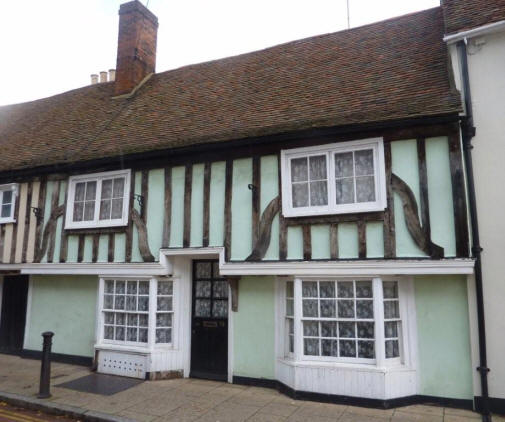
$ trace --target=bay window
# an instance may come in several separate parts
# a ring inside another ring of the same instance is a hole
[[[101,298],[100,323],[101,332],[100,341],[104,343],[145,347],[157,344],[163,345],[172,344],[173,333],[174,309],[173,303],[174,297],[174,288],[172,280],[156,279],[116,278],[114,279],[101,279],[100,294]]]
[[[7,223],[12,223],[16,221],[14,213],[18,188],[18,184],[6,184],[4,185],[0,185],[0,224]]]
[[[317,361],[385,365],[402,362],[403,346],[403,319],[405,311],[401,285],[398,280],[384,280],[380,278],[338,279],[304,277],[282,282],[282,312],[284,323],[284,354],[286,358],[301,361]]]
[[[283,215],[287,217],[364,212],[385,210],[386,204],[385,174],[383,142],[381,138],[336,143],[310,147],[299,148],[281,151],[282,205]]]

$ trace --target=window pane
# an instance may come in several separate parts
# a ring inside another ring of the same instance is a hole
[[[352,300],[339,300],[338,303],[338,316],[341,318],[354,318],[354,301]]]
[[[116,178],[114,179],[113,190],[113,197],[116,198],[123,198],[124,194],[124,189],[125,179],[123,178]]]
[[[214,300],[213,303],[212,316],[218,318],[223,318],[227,317],[228,313],[228,301],[226,300]]]
[[[326,157],[324,154],[319,156],[312,156],[309,158],[310,174],[310,180],[327,180]]]
[[[356,284],[356,296],[359,298],[372,298],[373,296],[372,283],[371,281],[357,281]]]
[[[302,281],[302,296],[305,297],[316,297],[318,296],[317,291],[317,282],[308,282],[304,281],[303,283]]]
[[[398,323],[395,321],[391,321],[387,322],[386,320],[384,329],[385,331],[385,338],[394,338],[398,337]]]
[[[173,293],[173,283],[170,281],[161,281],[159,282],[158,283],[158,295],[172,295]]]
[[[83,202],[76,202],[74,203],[73,216],[73,221],[81,221],[83,220],[84,204]]]
[[[90,221],[94,219],[94,215],[95,201],[86,201],[84,204],[84,215],[83,220],[86,221]]]
[[[333,282],[321,282],[319,283],[320,293],[320,297],[323,298],[334,298],[335,296],[335,283]]]
[[[120,310],[124,310],[125,308],[125,297],[123,296],[116,296],[115,299],[114,305],[114,309]]]
[[[366,176],[362,177],[356,177],[356,190],[357,202],[361,203],[364,202],[371,202],[375,201],[375,191],[374,176]]]
[[[210,262],[196,262],[196,278],[200,279],[205,278],[211,278],[212,263]]]
[[[149,297],[147,296],[142,296],[138,297],[138,310],[140,311],[147,312],[149,309]]]
[[[322,321],[321,324],[321,336],[324,337],[337,337],[337,322],[335,321]]]
[[[308,183],[298,183],[292,185],[292,199],[293,207],[304,207],[309,205],[308,200]]]
[[[145,281],[139,281],[139,294],[144,295],[148,295],[149,293],[149,282]]]
[[[383,282],[383,294],[385,299],[391,299],[398,298],[398,289],[397,282],[393,281],[391,282]]]
[[[369,175],[374,175],[373,150],[369,149],[371,150],[366,150],[356,151],[354,156],[355,160],[355,166],[356,176]]]
[[[1,208],[1,217],[3,218],[7,218],[11,216],[11,209],[12,205],[10,204],[3,204]]]
[[[102,200],[100,204],[100,212],[99,216],[100,220],[105,220],[110,219],[111,211],[111,201],[109,200]]]
[[[127,293],[130,294],[137,294],[137,281],[128,281],[127,284]]]
[[[137,334],[138,330],[139,329],[130,327],[128,328],[127,329],[127,341],[136,342],[137,340]]]
[[[127,314],[127,325],[130,326],[138,326],[138,314]]]
[[[286,315],[289,316],[293,316],[294,314],[294,300],[292,299],[288,299],[286,302]]]
[[[86,192],[85,199],[88,200],[93,200],[93,202],[96,198],[96,187],[97,183],[96,181],[86,182]]]
[[[353,154],[354,153],[350,152],[335,154],[335,178],[348,177],[353,177]]]
[[[319,182],[310,182],[310,206],[323,206],[328,204],[327,181],[322,182],[318,181]],[[298,185],[293,185],[296,186]]]
[[[304,336],[312,337],[316,337],[319,336],[319,323],[316,321],[304,321],[303,324],[303,332]]]
[[[227,298],[228,296],[228,282],[224,281],[214,281],[213,284],[213,296],[219,298]]]
[[[101,199],[110,199],[112,196],[112,179],[102,180],[102,186]]]
[[[354,295],[353,282],[338,282],[337,287],[338,285],[338,297],[341,298],[350,298],[354,297]]]
[[[368,319],[373,319],[373,301],[371,300],[357,300],[356,303],[356,310],[357,318]]]
[[[171,327],[172,325],[172,314],[170,313],[157,313],[156,318],[156,326],[159,327]]]
[[[332,318],[336,316],[336,311],[335,300],[320,300],[320,317],[323,318]]]
[[[304,341],[304,354],[307,355],[313,355],[318,356],[319,354],[319,339],[305,338]]]
[[[168,297],[158,296],[157,301],[157,310],[162,311],[172,311],[172,297]]]
[[[354,183],[352,178],[347,178],[343,179],[336,179],[336,204],[343,204],[354,203]]]
[[[339,344],[340,350],[340,356],[343,357],[356,357],[356,341],[354,340],[340,340]]]
[[[147,343],[148,339],[148,329],[146,328],[144,329],[139,329],[139,337],[138,341],[142,343]]]
[[[123,281],[116,281],[115,288],[115,293],[118,294],[124,294],[125,292],[125,282]]]
[[[124,341],[125,339],[125,332],[124,327],[116,327],[115,330],[115,340]]]
[[[12,191],[10,190],[5,190],[4,192],[3,190],[2,204],[11,204],[12,202]]]
[[[399,310],[398,301],[385,301],[384,304],[384,318],[386,319],[390,319],[399,318]]]
[[[387,340],[385,343],[385,349],[386,358],[393,358],[398,357],[400,356],[399,351],[399,344],[398,340]]]
[[[357,324],[358,338],[374,338],[374,323],[372,322],[358,322]]]
[[[114,338],[114,327],[112,326],[105,326],[104,329],[104,339],[109,340],[113,340]]]
[[[136,311],[137,309],[137,297],[135,296],[126,296],[126,310],[131,311]]]
[[[303,316],[306,317],[317,317],[318,315],[318,301],[316,300],[310,300],[304,299],[302,309],[303,307]]]
[[[211,295],[211,281],[197,281],[195,287],[195,293],[196,297],[210,297]]]
[[[104,320],[105,324],[113,325],[114,323],[114,313],[110,312],[105,312],[104,315]]]
[[[195,301],[195,316],[200,317],[210,317],[211,315],[211,311],[210,307],[212,302],[208,299],[198,299],[196,300]]]
[[[171,343],[171,330],[172,329],[169,328],[165,329],[156,329],[156,343]]]
[[[374,342],[372,341],[358,341],[358,357],[360,358],[373,359],[375,355],[374,352]]]
[[[338,327],[339,325],[339,337],[344,338],[355,338],[356,336],[355,327],[355,323],[353,322],[339,322]]]
[[[114,199],[112,200],[111,217],[113,219],[118,219],[122,218],[123,208],[123,200],[122,198],[120,199]]]
[[[85,191],[86,183],[82,182],[78,182],[80,183],[76,183],[75,188],[75,192],[74,201],[83,201],[85,196]]]
[[[286,284],[286,296],[289,297],[293,298],[294,296],[294,285],[292,281],[288,281]]]
[[[291,160],[291,181],[294,182],[308,181],[307,166],[307,158],[299,158]]]
[[[113,296],[111,295],[105,295],[104,298],[104,309],[113,309]]]
[[[115,316],[115,324],[118,325],[125,325],[126,319],[125,314],[123,313],[116,313]]]
[[[148,327],[148,315],[146,314],[139,314],[139,326],[142,327]]]
[[[323,356],[330,356],[337,357],[338,355],[338,341],[336,340],[332,340],[322,339],[321,342],[321,349],[322,347],[321,354]]]
[[[114,293],[114,281],[110,280],[107,280],[105,283],[105,292],[110,294]]]

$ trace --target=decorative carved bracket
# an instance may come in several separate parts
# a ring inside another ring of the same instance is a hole
[[[408,185],[400,178],[393,173],[391,180],[393,191],[398,194],[402,202],[407,228],[414,241],[420,249],[432,258],[439,259],[444,257],[444,249],[431,241],[430,234],[425,231],[421,226],[420,219],[418,213],[418,205],[414,194]]]
[[[246,261],[258,261],[262,259],[266,253],[267,250],[270,243],[272,223],[275,216],[279,211],[281,203],[279,195],[276,198],[272,199],[262,214],[259,226],[259,234],[257,242],[254,246],[252,253],[246,258]]]
[[[231,291],[231,307],[233,312],[237,312],[238,310],[238,293],[239,283],[240,277],[228,277],[227,280],[229,284]]]

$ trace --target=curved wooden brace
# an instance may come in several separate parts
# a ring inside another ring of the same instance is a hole
[[[392,174],[391,180],[393,191],[398,194],[402,202],[407,228],[417,246],[428,255],[433,258],[444,258],[444,249],[431,241],[430,234],[425,231],[421,226],[420,219],[419,219],[417,202],[414,194],[408,185],[400,178],[394,174]]]
[[[132,208],[130,213],[132,220],[136,226],[138,231],[138,237],[139,247],[140,253],[144,262],[154,262],[155,259],[151,252],[148,244],[147,231],[146,225],[139,213],[135,208]]]
[[[280,210],[281,201],[279,195],[276,198],[272,199],[262,214],[260,221],[258,239],[251,254],[246,259],[246,261],[257,261],[262,259],[265,255],[270,243],[272,223],[275,216]]]
[[[44,228],[41,245],[34,257],[34,262],[39,263],[44,256],[47,250],[50,237],[55,232],[57,219],[63,215],[65,210],[65,205],[60,205],[51,211],[50,217]]]

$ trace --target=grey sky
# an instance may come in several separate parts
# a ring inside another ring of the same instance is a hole
[[[2,42],[2,65],[0,69],[0,105],[28,101],[52,95],[89,84],[89,74],[115,67],[118,21],[117,11],[123,0],[0,0],[0,38]],[[157,72],[195,63],[238,54],[309,36],[341,30],[347,28],[346,0],[149,0],[149,7],[159,18],[157,61]],[[415,11],[437,6],[440,0],[350,0],[351,27],[358,26]]]

